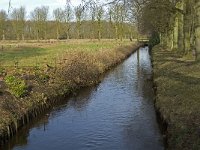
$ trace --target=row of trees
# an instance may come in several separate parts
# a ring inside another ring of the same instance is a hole
[[[197,59],[200,54],[200,0],[134,0],[139,4],[140,8],[138,16],[138,21],[143,30],[148,31],[159,34],[161,44],[177,52],[180,52],[186,55],[192,53]]]
[[[53,18],[49,19],[49,8],[45,6],[38,7],[33,10],[29,15],[27,15],[25,7],[15,8],[11,10],[9,14],[8,14],[3,10],[0,11],[0,39],[3,40],[15,39],[20,40],[24,40],[33,39],[37,40],[44,39],[54,39],[85,38],[89,38],[93,39],[96,38],[100,40],[102,38],[113,38],[118,39],[129,38],[133,38],[133,35],[136,35],[136,30],[135,25],[129,16],[125,6],[121,3],[107,5],[91,0],[88,2],[83,3],[74,8],[69,1],[64,8],[59,8],[53,10]],[[26,17],[29,16],[29,19]]]
[[[41,39],[58,38],[56,39],[65,38],[89,38],[93,39],[110,38],[122,39],[126,37],[131,39],[136,33],[136,25],[138,30],[141,33],[150,34],[156,37],[152,40],[154,43],[160,41],[161,44],[173,50],[186,54],[192,53],[197,57],[200,53],[200,0],[107,0],[106,4],[101,3],[97,0],[83,0],[81,4],[76,7],[72,7],[70,2],[67,0],[65,9],[60,8],[53,10],[53,20],[48,20],[48,7],[43,6],[36,8],[30,14],[30,20],[26,19],[26,13],[25,8],[22,7],[17,9],[13,9],[8,18],[8,14],[4,11],[0,11],[0,34],[1,39],[11,39],[15,38],[19,40],[30,39]]]
[[[200,0],[110,0],[109,4],[110,3],[124,3],[126,6],[126,8],[130,14],[129,16],[135,19],[139,31],[143,33],[149,33],[153,36],[152,43],[155,44],[159,42],[164,46],[176,52],[179,52],[186,55],[188,54],[191,55],[191,53],[198,59],[200,55]]]

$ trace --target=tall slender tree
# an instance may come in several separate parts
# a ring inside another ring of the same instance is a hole
[[[98,27],[98,39],[100,42],[101,38],[101,34],[102,26],[102,22],[104,11],[102,6],[97,6],[96,9],[96,15]]]
[[[22,40],[24,40],[24,36],[25,24],[26,12],[25,7],[21,7],[19,8],[14,8],[11,14],[11,16],[13,27],[15,31],[17,39],[18,40],[20,40],[20,36]]]
[[[91,31],[90,38],[93,39],[94,39],[95,35],[95,28],[96,14],[96,6],[97,8],[95,1],[93,0],[91,0],[89,7],[89,20],[91,21],[90,28],[91,26]]]
[[[76,22],[77,34],[77,38],[79,38],[80,40],[81,36],[81,27],[83,19],[85,7],[81,4],[79,6],[75,7],[74,11],[75,11]]]
[[[1,35],[0,39],[5,40],[6,36],[5,38],[6,25],[7,15],[6,11],[2,10],[0,12],[0,35]]]
[[[34,9],[35,10],[31,12],[31,18],[34,23],[34,29],[36,37],[37,40],[42,39],[46,39],[47,37],[46,38],[47,32],[47,24],[48,14],[49,8],[46,6],[41,6],[43,7],[38,7]]]
[[[57,40],[58,40],[60,36],[61,24],[62,24],[64,20],[64,16],[65,14],[64,10],[60,9],[62,8],[58,8],[54,10],[53,11],[53,15],[55,19],[56,23],[56,28],[57,36]]]
[[[71,6],[69,2],[68,2],[66,6],[64,11],[64,15],[65,29],[67,35],[67,39],[71,38],[70,37],[70,34],[71,22],[73,18],[73,11]]]

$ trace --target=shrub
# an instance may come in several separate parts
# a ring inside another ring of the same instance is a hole
[[[38,75],[36,80],[41,83],[43,83],[48,82],[50,78],[49,75],[47,75],[42,73]]]
[[[158,33],[154,32],[151,37],[149,41],[149,44],[150,48],[151,48],[160,43],[160,38]]]
[[[27,91],[27,87],[24,80],[21,79],[14,76],[6,76],[5,81],[5,82],[9,89],[10,93],[14,95],[14,96],[19,98],[20,97],[24,96],[25,95]]]
[[[0,76],[4,76],[6,73],[4,68],[0,67]]]

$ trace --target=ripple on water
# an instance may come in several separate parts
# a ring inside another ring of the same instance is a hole
[[[36,121],[31,125],[22,131],[7,144],[3,150],[11,149],[18,150],[37,150],[41,149],[56,150],[54,149],[65,150],[67,149],[72,150],[139,150],[163,150],[162,138],[156,120],[153,104],[153,98],[152,83],[146,80],[151,76],[152,69],[148,51],[147,48],[140,48],[139,59],[138,61],[137,53],[134,54],[123,63],[118,66],[112,71],[108,73],[101,83],[96,87],[83,90],[75,97],[70,98],[66,103],[57,107],[49,114]]]

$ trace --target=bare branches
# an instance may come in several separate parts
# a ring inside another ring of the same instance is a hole
[[[8,14],[9,14],[12,7],[11,4],[11,0],[9,0],[9,1]]]

